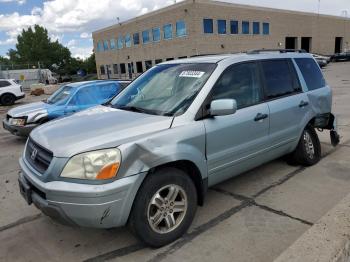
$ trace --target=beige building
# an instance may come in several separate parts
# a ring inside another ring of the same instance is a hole
[[[94,50],[95,50],[98,75],[100,79],[113,78],[133,78],[154,65],[163,61],[206,54],[232,53],[245,51],[253,49],[274,49],[278,48],[297,49],[303,49],[315,53],[329,55],[350,49],[350,18],[323,15],[235,4],[205,0],[187,0],[141,16],[97,31],[93,33]]]

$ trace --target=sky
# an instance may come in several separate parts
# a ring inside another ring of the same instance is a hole
[[[93,46],[91,32],[116,23],[118,17],[121,22],[134,17],[163,7],[174,3],[174,0],[63,0],[51,0],[47,1],[37,0],[0,0],[0,56],[5,56],[10,48],[15,48],[17,36],[21,31],[35,24],[38,24],[47,28],[51,39],[55,40],[57,39],[60,43],[69,48],[74,57],[87,58],[92,52]],[[318,13],[318,8],[319,0],[223,0],[221,1],[236,3],[302,11],[313,12]],[[348,15],[350,18],[350,0],[320,0],[320,13],[342,16]]]

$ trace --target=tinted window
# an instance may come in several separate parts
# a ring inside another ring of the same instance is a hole
[[[270,31],[270,24],[268,23],[263,23],[263,34],[265,35],[269,35]]]
[[[218,34],[226,34],[226,20],[219,20],[217,21],[218,29]]]
[[[233,34],[238,34],[238,21],[230,21],[230,33]]]
[[[185,36],[187,35],[187,31],[185,22],[183,21],[177,21],[176,24],[176,36],[178,37]]]
[[[104,51],[103,46],[103,42],[101,41],[99,41],[97,45],[97,50],[101,52]]]
[[[133,35],[133,39],[134,45],[139,45],[140,41],[139,33],[134,33]]]
[[[163,28],[164,32],[164,39],[171,39],[172,37],[172,26],[171,24],[167,24],[169,25],[165,25]]]
[[[245,34],[249,34],[250,32],[249,28],[250,24],[249,21],[243,21],[242,24],[242,33]]]
[[[100,66],[100,71],[101,75],[105,75],[105,66],[103,65]]]
[[[0,81],[0,87],[6,87],[12,85],[7,81]]]
[[[313,90],[324,87],[326,85],[325,80],[323,76],[319,67],[313,59],[309,58],[299,58],[295,60],[301,72],[309,90]]]
[[[256,104],[262,100],[262,96],[261,87],[258,75],[258,67],[256,63],[245,63],[243,64],[235,65],[227,69],[223,74],[215,85],[213,91],[213,100],[218,99],[235,99],[237,102],[238,109],[250,106]]]
[[[110,41],[110,47],[111,49],[115,49],[115,41],[116,40],[112,39]]]
[[[203,19],[203,27],[204,33],[213,33],[213,20],[211,19]]]
[[[142,34],[143,43],[145,44],[150,42],[149,31],[150,30],[145,30],[147,31],[143,31]]]
[[[104,46],[104,50],[108,50],[108,40],[105,40],[103,46]]]
[[[260,22],[253,22],[253,34],[260,34]]]
[[[119,37],[118,38],[117,43],[117,47],[118,49],[122,49],[124,44],[124,40],[122,36],[121,36]]]
[[[291,70],[291,68],[287,60],[272,60],[270,61],[262,61],[262,68],[265,81],[266,94],[269,99],[287,95],[295,92],[300,91],[300,87],[296,78],[295,72]]]
[[[131,35],[129,34],[128,33],[125,37],[125,46],[127,47],[131,47]]]
[[[118,64],[113,64],[113,72],[114,74],[118,74]]]
[[[160,28],[154,28],[153,30],[152,28],[153,41],[156,42],[160,41]]]

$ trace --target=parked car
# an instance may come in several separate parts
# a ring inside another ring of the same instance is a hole
[[[12,79],[0,79],[0,104],[6,106],[13,105],[16,101],[25,97],[25,93],[23,91],[23,87],[14,80]]]
[[[323,56],[315,54],[312,54],[312,55],[322,69],[323,67],[327,66],[330,61],[330,58],[328,57]]]
[[[46,100],[17,107],[10,110],[7,114],[6,119],[3,120],[3,127],[14,135],[21,136],[27,136],[36,127],[53,119],[69,115],[88,108],[105,103],[108,101],[121,91],[130,82],[126,81],[89,81],[85,82],[72,83],[61,87]]]
[[[182,236],[189,227],[195,215],[197,204],[202,205],[208,188],[271,160],[287,155],[291,161],[307,166],[316,164],[321,158],[321,146],[315,128],[330,129],[334,146],[340,141],[335,129],[335,116],[331,113],[332,97],[331,89],[327,84],[318,65],[311,55],[304,53],[266,53],[256,51],[251,53],[202,57],[167,62],[154,66],[134,81],[107,106],[98,106],[36,128],[31,134],[20,162],[21,172],[19,177],[20,191],[28,204],[34,203],[42,212],[59,221],[73,225],[100,228],[111,228],[128,224],[136,235],[149,246],[158,247],[165,245]]]
[[[340,53],[333,55],[335,56],[332,56],[331,60],[335,62],[344,61],[350,61],[350,51],[346,52]]]

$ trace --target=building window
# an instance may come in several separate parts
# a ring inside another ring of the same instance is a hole
[[[265,35],[269,35],[270,33],[270,24],[268,23],[263,23],[263,34]]]
[[[155,65],[156,64],[162,63],[162,59],[156,59],[155,61]]]
[[[250,24],[249,21],[242,21],[242,33],[244,34],[248,34],[250,33],[249,26],[250,28]]]
[[[103,45],[104,47],[105,52],[107,49],[108,51],[108,40],[105,40]]]
[[[230,23],[230,33],[233,34],[238,34],[239,32],[238,25],[238,21],[234,20],[231,20]]]
[[[146,61],[145,62],[145,66],[146,70],[150,69],[152,66],[152,60],[148,60]]]
[[[156,28],[152,29],[153,42],[159,42],[160,40],[160,28]]]
[[[103,42],[101,41],[100,40],[97,44],[97,51],[102,52],[104,50],[103,47]]]
[[[217,20],[218,32],[218,34],[226,34],[226,20]]]
[[[176,24],[176,36],[179,37],[185,36],[187,35],[187,31],[185,22],[183,20],[181,21],[177,21]]]
[[[131,47],[131,35],[129,34],[128,33],[125,37],[125,45],[127,48]]]
[[[118,74],[118,64],[113,64],[113,72],[114,74]]]
[[[115,49],[115,41],[116,40],[112,39],[110,41],[110,49]]]
[[[164,31],[164,39],[172,39],[172,24],[166,24],[168,25],[164,25],[163,29]]]
[[[260,34],[260,22],[253,22],[253,34],[258,35],[256,34]]]
[[[121,63],[120,66],[120,70],[121,74],[126,74],[126,67],[125,63]]]
[[[143,62],[140,61],[136,62],[136,67],[137,73],[143,73],[143,68],[142,63]]]
[[[150,42],[149,30],[146,30],[142,32],[143,45],[144,44],[146,44]]]
[[[119,37],[118,38],[117,43],[117,47],[118,49],[122,49],[124,45],[124,41],[122,36],[121,36]]]
[[[139,33],[134,33],[133,35],[133,39],[134,45],[139,45],[140,41]]]
[[[203,27],[204,33],[208,34],[212,34],[213,32],[213,19],[203,19]]]
[[[100,73],[101,75],[105,75],[106,71],[105,73],[105,67],[106,66],[102,65],[100,67]]]

